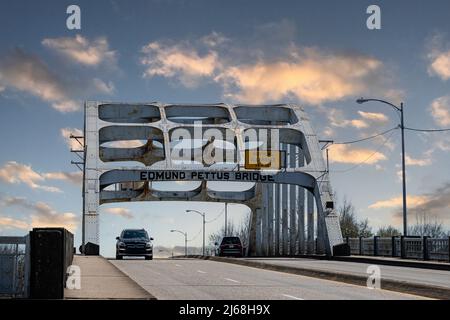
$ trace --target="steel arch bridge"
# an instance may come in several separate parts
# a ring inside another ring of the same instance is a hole
[[[318,253],[333,254],[333,246],[343,243],[338,217],[335,212],[332,193],[319,142],[302,107],[290,104],[249,106],[245,105],[213,104],[209,105],[148,103],[118,103],[90,101],[85,103],[84,136],[83,199],[83,245],[88,242],[99,244],[99,206],[106,203],[137,201],[194,201],[239,203],[247,205],[251,210],[248,256],[292,255],[306,253]],[[246,168],[246,156],[250,148],[262,148],[259,140],[256,147],[251,147],[253,137],[251,129],[266,133],[265,150],[284,150],[286,167],[267,170]],[[186,191],[167,191],[153,187],[160,181],[195,181],[193,189]],[[215,190],[210,185],[215,180],[231,185],[236,182],[249,184],[247,191]],[[193,153],[176,151],[176,146],[192,133],[194,137],[189,147]],[[225,135],[233,147],[217,147]],[[201,142],[195,143],[196,134],[200,134]]]

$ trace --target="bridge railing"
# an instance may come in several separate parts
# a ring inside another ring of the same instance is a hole
[[[346,240],[350,247],[350,251],[352,255],[380,256],[393,257],[400,257],[406,259],[417,259],[426,260],[445,261],[450,262],[450,237],[445,238],[415,237],[412,236],[408,237],[382,237],[374,236],[376,237],[365,238],[361,237],[357,238],[351,238],[347,237]]]
[[[30,247],[29,236],[18,237],[8,236],[0,236],[0,297],[21,298],[28,298],[29,296],[30,259]]]

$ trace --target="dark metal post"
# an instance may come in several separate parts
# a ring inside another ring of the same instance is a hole
[[[449,235],[448,240],[447,246],[448,252],[448,260],[450,263],[450,237]]]
[[[396,257],[397,253],[396,242],[396,236],[392,236],[391,249],[392,257]]]
[[[422,240],[423,242],[423,260],[429,260],[429,255],[428,240],[428,236],[423,236]]]
[[[400,106],[401,120],[401,128],[402,150],[402,174],[403,196],[403,236],[407,236],[408,231],[407,230],[407,210],[406,189],[406,184],[405,153],[405,149],[404,128],[404,113],[403,104],[402,102]]]
[[[400,241],[401,239],[401,258],[404,259],[405,259],[407,255],[406,254],[405,236],[401,236]]]
[[[359,254],[362,255],[363,255],[364,252],[363,247],[363,237],[360,236],[359,239]]]
[[[378,236],[374,236],[373,241],[373,254],[374,256],[378,256],[378,238],[379,238]]]

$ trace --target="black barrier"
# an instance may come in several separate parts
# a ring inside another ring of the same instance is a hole
[[[63,228],[34,228],[30,233],[31,256],[30,293],[31,298],[36,299],[62,299],[64,296],[64,290],[67,274],[67,268],[72,264],[73,258],[73,234]]]

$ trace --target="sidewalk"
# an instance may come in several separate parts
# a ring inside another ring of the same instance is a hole
[[[99,256],[87,256],[75,255],[72,264],[80,267],[81,271],[81,290],[74,290],[64,289],[65,299],[134,299],[147,300],[155,298],[142,288],[103,257]]]

